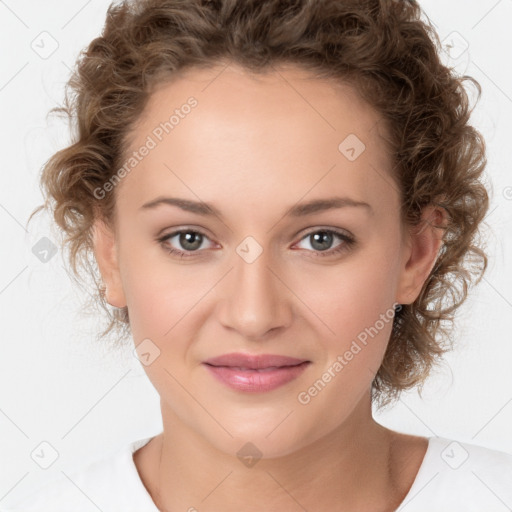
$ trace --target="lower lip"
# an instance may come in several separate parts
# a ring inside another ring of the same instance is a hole
[[[264,392],[273,390],[291,381],[299,376],[306,368],[311,363],[309,361],[293,366],[281,367],[269,370],[241,370],[236,368],[223,366],[214,366],[207,364],[203,364],[216,378],[233,389],[241,391],[252,392]]]

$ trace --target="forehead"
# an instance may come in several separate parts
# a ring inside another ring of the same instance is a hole
[[[297,200],[310,189],[312,193],[341,186],[361,197],[390,169],[390,158],[380,134],[383,130],[381,117],[347,84],[316,78],[302,69],[292,66],[281,66],[264,74],[254,74],[232,64],[206,69],[190,69],[156,85],[141,116],[131,135],[130,151],[136,151],[144,146],[152,147],[121,182],[120,200],[124,197],[132,203],[140,204],[165,191],[178,191],[190,199],[218,198],[221,188],[227,199],[231,188],[239,193],[277,195],[286,193]]]

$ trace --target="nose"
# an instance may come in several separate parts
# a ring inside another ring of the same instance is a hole
[[[222,298],[218,307],[218,319],[225,328],[236,330],[244,338],[252,340],[262,340],[271,330],[275,333],[289,326],[292,319],[292,305],[290,301],[293,296],[269,258],[268,251],[263,251],[255,261],[249,262],[235,253],[233,259],[234,268],[226,277],[222,290]]]

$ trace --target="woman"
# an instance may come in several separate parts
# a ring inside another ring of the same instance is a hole
[[[479,281],[488,261],[476,238],[488,207],[488,194],[480,180],[485,164],[484,141],[469,123],[470,109],[463,81],[442,64],[436,49],[437,37],[415,2],[383,0],[248,0],[139,0],[110,6],[103,34],[88,45],[69,84],[75,93],[67,108],[77,119],[77,140],[46,163],[42,179],[56,221],[66,234],[72,265],[81,254],[93,253],[97,264],[98,300],[113,307],[109,329],[124,329],[133,339],[139,359],[161,399],[163,431],[52,482],[20,504],[20,510],[255,511],[376,511],[496,510],[512,501],[512,455],[444,438],[413,436],[383,427],[372,418],[372,403],[381,408],[397,400],[401,391],[421,385],[450,344],[449,324],[471,285]]]

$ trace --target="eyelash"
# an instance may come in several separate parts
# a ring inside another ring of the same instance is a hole
[[[326,233],[336,235],[345,242],[338,245],[336,248],[324,251],[312,251],[315,257],[324,257],[333,256],[351,249],[355,243],[355,239],[348,235],[332,229],[317,229],[306,234],[299,240],[301,241],[305,239],[309,236],[316,233]],[[168,246],[165,242],[179,234],[186,233],[190,233],[199,234],[206,238],[210,238],[204,233],[194,229],[182,229],[170,233],[158,239],[158,242],[161,244],[165,251],[173,256],[178,256],[181,258],[188,258],[196,256],[197,250],[188,252],[178,250]]]

